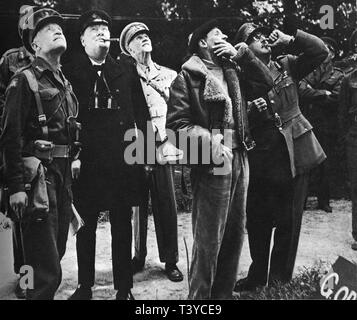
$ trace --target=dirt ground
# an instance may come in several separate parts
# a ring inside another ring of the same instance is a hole
[[[351,261],[357,262],[357,252],[350,249],[351,240],[351,202],[344,200],[332,201],[333,213],[327,213],[317,210],[306,210],[304,215],[295,272],[299,272],[300,268],[312,266],[320,261],[332,264],[340,255]],[[135,275],[133,293],[136,299],[144,300],[181,299],[186,299],[188,291],[186,254],[184,242],[185,237],[191,259],[192,236],[191,229],[191,218],[189,213],[181,213],[178,218],[179,246],[179,261],[178,265],[185,277],[184,281],[177,283],[170,282],[163,273],[164,264],[160,263],[158,253],[152,217],[150,216],[148,236],[148,255],[144,271]],[[115,295],[112,284],[110,238],[110,229],[108,223],[102,223],[97,230],[96,279],[96,284],[94,288],[94,300],[107,300],[114,299]],[[16,278],[12,271],[11,240],[11,231],[0,232],[0,299],[15,299],[13,292]],[[60,300],[67,299],[74,290],[77,284],[77,266],[75,244],[75,238],[70,236],[68,240],[67,251],[62,263],[63,273],[63,280],[55,298]],[[243,277],[247,272],[250,262],[249,247],[246,239],[244,245],[240,265],[239,277]],[[309,199],[308,206],[313,208],[316,204],[314,199]]]

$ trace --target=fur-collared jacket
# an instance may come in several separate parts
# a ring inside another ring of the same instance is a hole
[[[175,131],[187,131],[188,137],[197,139],[205,137],[211,133],[212,129],[222,129],[215,127],[218,113],[221,115],[222,123],[231,116],[231,112],[235,115],[235,110],[238,106],[234,101],[239,99],[239,107],[243,109],[238,114],[242,119],[235,118],[236,126],[238,121],[244,124],[244,131],[249,130],[247,123],[246,101],[254,99],[267,93],[272,87],[273,83],[266,66],[256,58],[256,57],[247,47],[243,54],[233,58],[234,63],[223,68],[228,87],[238,88],[238,90],[229,90],[230,97],[227,96],[222,86],[213,75],[209,71],[200,57],[196,55],[191,56],[183,65],[182,69],[171,86],[170,91],[170,97],[168,105],[167,127]],[[236,99],[232,96],[232,91],[239,95]]]

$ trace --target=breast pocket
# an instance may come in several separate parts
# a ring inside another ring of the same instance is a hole
[[[282,105],[283,106],[296,104],[298,100],[298,95],[297,88],[295,83],[291,77],[287,77],[278,82],[275,86],[275,90],[279,98]]]
[[[53,118],[58,116],[55,115],[62,111],[60,109],[61,105],[61,102],[60,91],[56,88],[45,88],[47,89],[43,89],[39,90],[39,93],[43,108],[45,115],[46,113],[47,121],[49,121]]]

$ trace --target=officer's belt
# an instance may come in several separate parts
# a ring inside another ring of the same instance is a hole
[[[52,150],[52,154],[53,158],[69,158],[70,154],[70,146],[66,145],[54,145],[54,149]]]
[[[56,145],[52,144],[51,147],[45,150],[41,150],[40,151],[41,145],[40,148],[36,147],[34,142],[30,142],[27,146],[25,146],[23,150],[25,153],[29,153],[34,156],[40,159],[44,159],[44,156],[50,158],[69,158],[70,156],[71,147],[68,145]]]
[[[300,115],[301,115],[301,111],[297,104],[295,107],[290,110],[279,112],[281,113],[275,112],[274,113],[274,120],[277,127],[278,125],[278,127],[288,122],[294,118]]]

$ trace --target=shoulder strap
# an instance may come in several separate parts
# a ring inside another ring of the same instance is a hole
[[[38,113],[38,118],[39,122],[42,132],[44,140],[48,140],[48,132],[47,119],[45,113],[44,113],[41,99],[39,93],[38,83],[36,78],[33,72],[29,69],[24,69],[23,73],[26,77],[30,88],[34,94]]]

